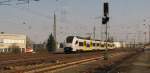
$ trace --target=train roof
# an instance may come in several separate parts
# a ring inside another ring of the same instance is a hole
[[[74,38],[75,37],[79,39],[83,39],[90,40],[100,41],[102,40],[92,39],[90,38],[92,37],[86,37],[74,36],[69,36],[66,38]]]

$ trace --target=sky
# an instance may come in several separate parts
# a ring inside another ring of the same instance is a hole
[[[8,1],[6,0],[0,0],[0,33],[1,32],[16,34],[24,34],[30,37],[33,41],[37,43],[41,43],[47,40],[48,36],[53,32],[53,18],[54,12],[56,13],[57,23],[57,37],[59,42],[63,42],[67,36],[73,35],[76,36],[83,36],[81,37],[93,36],[93,28],[95,25],[96,29],[96,39],[104,39],[104,35],[103,31],[105,26],[101,24],[101,17],[103,16],[102,5],[103,0],[44,0],[36,1],[30,0],[30,3],[28,4],[21,1],[14,0],[10,0],[10,2],[7,2],[2,4],[1,2],[4,1]],[[149,15],[150,9],[150,0],[109,0],[110,6],[110,14],[109,30],[110,36],[114,37],[115,41],[125,41],[132,42],[133,40],[137,40],[137,42],[142,41],[143,43],[145,39],[144,32],[148,32],[148,27],[150,20],[150,13]],[[146,34],[146,39],[148,39],[148,34]],[[4,4],[8,4],[9,5],[4,5]],[[147,25],[142,25],[145,24]]]

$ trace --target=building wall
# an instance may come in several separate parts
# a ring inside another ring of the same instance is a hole
[[[13,45],[18,46],[20,48],[21,52],[25,52],[26,48],[26,35],[14,34],[0,34],[0,52],[8,52],[8,50],[12,50],[7,48],[9,48]]]

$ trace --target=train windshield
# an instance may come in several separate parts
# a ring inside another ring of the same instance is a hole
[[[68,38],[67,36],[66,42],[68,43],[72,43],[74,37],[73,36],[69,36]]]

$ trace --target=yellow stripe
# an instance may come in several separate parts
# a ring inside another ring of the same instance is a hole
[[[86,49],[86,41],[85,39],[83,43],[84,49]]]
[[[92,49],[93,45],[92,40],[90,40],[90,49]]]

